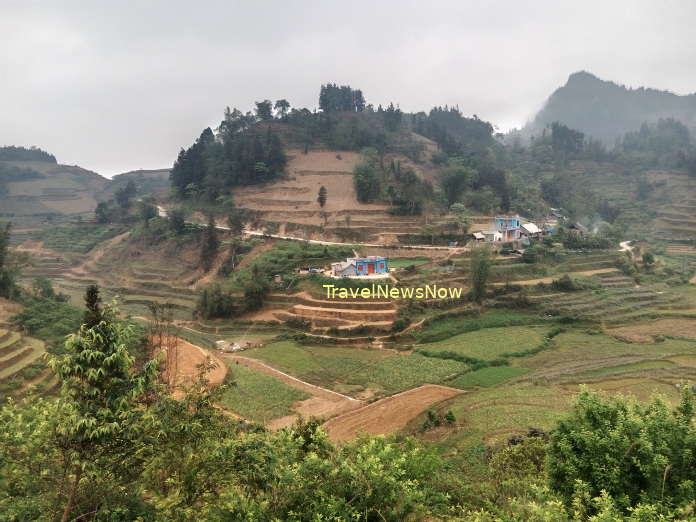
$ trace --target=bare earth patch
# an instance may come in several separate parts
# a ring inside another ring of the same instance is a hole
[[[647,323],[636,324],[607,329],[606,333],[617,338],[631,342],[655,342],[655,336],[659,334],[692,339],[696,339],[696,319],[677,318],[673,319],[663,319]]]
[[[408,422],[432,405],[462,393],[461,390],[438,385],[429,384],[412,389],[378,401],[353,411],[334,418],[325,423],[324,427],[333,442],[347,441],[362,433],[373,435],[389,434],[394,433],[404,428]]]
[[[182,339],[178,339],[177,350],[177,357],[176,382],[177,386],[189,386],[195,383],[200,373],[200,366],[208,360],[217,365],[206,376],[209,382],[209,387],[214,387],[223,383],[227,372],[227,366],[218,357],[211,353]],[[174,394],[179,395],[180,391]]]

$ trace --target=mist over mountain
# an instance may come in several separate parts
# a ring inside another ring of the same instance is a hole
[[[693,132],[696,128],[696,94],[679,95],[666,91],[642,87],[634,89],[598,78],[591,73],[580,71],[570,75],[565,85],[557,89],[548,99],[533,121],[524,128],[523,133],[528,136],[539,135],[547,125],[557,121],[611,145],[627,132],[636,130],[645,122],[655,122],[659,119],[671,117],[682,122]]]

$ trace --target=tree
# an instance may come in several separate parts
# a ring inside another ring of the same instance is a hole
[[[458,229],[459,234],[466,234],[470,226],[471,222],[467,208],[462,203],[456,203],[450,206],[450,211],[454,216]]]
[[[157,210],[156,206],[151,203],[147,201],[141,201],[139,211],[140,217],[144,224],[145,228],[149,228],[149,220],[157,216]]]
[[[327,198],[327,189],[322,185],[319,190],[317,201],[322,209],[325,205]]]
[[[167,219],[170,229],[177,235],[181,235],[185,230],[186,225],[185,220],[186,215],[184,209],[179,207],[171,209],[167,212]]]
[[[641,502],[653,502],[676,505],[692,501],[696,493],[696,468],[694,460],[696,453],[696,429],[693,424],[694,412],[693,392],[684,384],[680,405],[671,411],[661,399],[654,399],[649,403],[643,404],[621,397],[608,398],[583,390],[569,415],[561,421],[551,435],[548,450],[548,469],[551,487],[570,502],[579,488],[585,489],[592,498],[604,491],[613,498],[621,509],[627,509]]]
[[[353,172],[354,184],[358,201],[362,203],[368,203],[379,197],[381,191],[380,180],[377,169],[378,168],[376,154],[374,149],[369,149],[364,152],[364,160],[356,165]]]
[[[84,298],[86,310],[83,314],[83,324],[88,328],[92,328],[98,325],[104,318],[101,306],[101,299],[98,285],[94,284],[88,286],[86,289]]]
[[[97,223],[104,224],[109,222],[108,204],[102,201],[97,204],[95,211],[95,216]]]
[[[49,357],[49,364],[62,383],[61,398],[69,413],[62,421],[59,427],[60,446],[63,454],[66,478],[69,484],[61,519],[64,522],[75,516],[73,512],[81,482],[85,482],[88,486],[95,472],[103,473],[111,468],[118,469],[132,457],[126,457],[130,446],[128,440],[133,434],[123,429],[133,422],[134,417],[141,416],[140,398],[153,384],[157,369],[156,362],[150,361],[138,372],[133,370],[134,359],[128,351],[128,345],[135,339],[133,327],[121,324],[115,320],[115,310],[107,308],[103,312],[101,322],[92,326],[82,325],[77,333],[69,336],[65,343],[66,351],[65,355]]]
[[[207,272],[211,269],[215,259],[217,256],[219,248],[219,241],[215,224],[213,217],[210,216],[206,227],[203,232],[200,262],[205,272]]]
[[[472,297],[476,303],[480,303],[484,297],[492,263],[492,257],[490,249],[486,246],[474,248],[471,253],[470,264],[471,289]]]
[[[269,100],[265,100],[260,102],[255,102],[256,108],[256,114],[259,119],[266,121],[273,119],[273,115],[272,111],[273,103]]]
[[[137,188],[134,181],[131,178],[125,186],[118,189],[115,194],[115,199],[117,203],[121,208],[125,210],[131,207],[132,202],[132,198],[137,194]]]
[[[15,282],[16,276],[15,271],[8,263],[12,224],[8,221],[4,226],[0,226],[0,297],[12,298],[16,291],[16,286]]]
[[[290,103],[285,99],[280,99],[275,102],[274,108],[281,119],[285,118],[290,108]]]
[[[450,206],[458,201],[466,189],[471,187],[472,184],[477,177],[476,171],[461,164],[454,164],[448,166],[442,171],[441,178],[441,185],[446,198],[448,206]]]

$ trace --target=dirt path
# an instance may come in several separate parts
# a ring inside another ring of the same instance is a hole
[[[262,372],[275,378],[289,385],[312,395],[309,399],[300,401],[293,406],[297,413],[275,419],[266,424],[269,429],[278,429],[292,425],[299,416],[307,418],[312,416],[317,417],[327,418],[346,413],[364,405],[363,401],[308,383],[278,370],[256,359],[232,354],[221,354],[222,358]]]
[[[513,281],[508,282],[511,285],[518,285],[525,286],[534,285],[540,283],[550,283],[559,278],[560,274],[558,276],[554,276],[543,278],[527,280]],[[618,269],[614,268],[607,268],[603,269],[599,269],[573,272],[566,272],[570,276],[589,276],[607,273],[618,272]],[[508,284],[507,282],[498,282],[492,284],[495,286],[502,286]]]
[[[431,384],[421,386],[378,401],[353,411],[334,418],[325,423],[324,427],[333,442],[347,441],[364,432],[372,435],[389,434],[394,433],[405,427],[408,422],[432,405],[460,394],[462,390]]]

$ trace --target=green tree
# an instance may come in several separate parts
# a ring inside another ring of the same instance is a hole
[[[270,100],[265,100],[260,102],[255,102],[256,108],[256,114],[258,118],[265,121],[273,119],[272,107],[274,106]]]
[[[108,203],[102,201],[98,203],[95,209],[95,216],[97,223],[104,224],[108,223],[110,219],[108,209]]]
[[[218,234],[213,217],[211,216],[205,229],[202,236],[201,248],[200,263],[204,270],[207,272],[211,269],[219,250],[219,243]]]
[[[592,498],[605,491],[623,510],[644,501],[677,505],[692,501],[696,494],[696,430],[693,423],[694,413],[693,393],[684,385],[681,402],[672,412],[661,399],[653,399],[650,403],[642,404],[622,397],[606,398],[586,391],[582,391],[570,415],[561,421],[552,433],[548,450],[548,468],[551,486],[570,503],[579,488],[585,489]]]
[[[485,296],[486,288],[490,274],[492,262],[492,255],[490,249],[484,246],[474,248],[471,253],[470,264],[471,289],[472,297],[479,304]]]
[[[115,194],[115,199],[118,205],[124,210],[130,208],[133,199],[137,193],[137,188],[133,180],[129,180],[125,186],[118,189]]]
[[[322,185],[319,190],[317,201],[322,209],[325,205],[327,198],[327,189]]]
[[[185,231],[186,225],[185,220],[186,214],[183,208],[178,207],[168,210],[167,215],[167,219],[170,229],[177,235],[181,235]]]
[[[92,284],[86,288],[84,300],[86,309],[83,315],[83,324],[88,328],[92,328],[98,325],[104,318],[101,306],[102,302],[98,285]]]
[[[17,291],[16,282],[16,270],[10,266],[9,259],[9,249],[11,237],[11,232],[12,224],[8,221],[4,226],[0,225],[0,297],[12,298]]]
[[[156,206],[151,203],[147,201],[141,201],[139,205],[139,214],[145,228],[149,228],[149,221],[153,218],[157,216],[157,210]]]
[[[477,176],[476,171],[457,163],[448,165],[442,172],[441,177],[441,185],[449,206],[457,202],[465,191],[470,188]]]
[[[274,108],[281,119],[285,118],[290,108],[290,103],[285,99],[279,99],[274,103]]]
[[[141,398],[153,385],[158,365],[154,360],[147,363],[137,372],[133,369],[134,359],[127,349],[135,337],[133,327],[119,323],[115,318],[115,310],[106,308],[99,323],[90,327],[82,325],[77,333],[69,336],[65,343],[66,354],[49,357],[49,364],[62,383],[61,398],[68,413],[62,420],[58,430],[67,486],[61,520],[63,522],[79,514],[72,512],[77,502],[80,485],[86,490],[95,473],[124,472],[122,466],[131,460],[129,453],[129,437],[134,436],[128,430],[135,418],[142,415]]]

